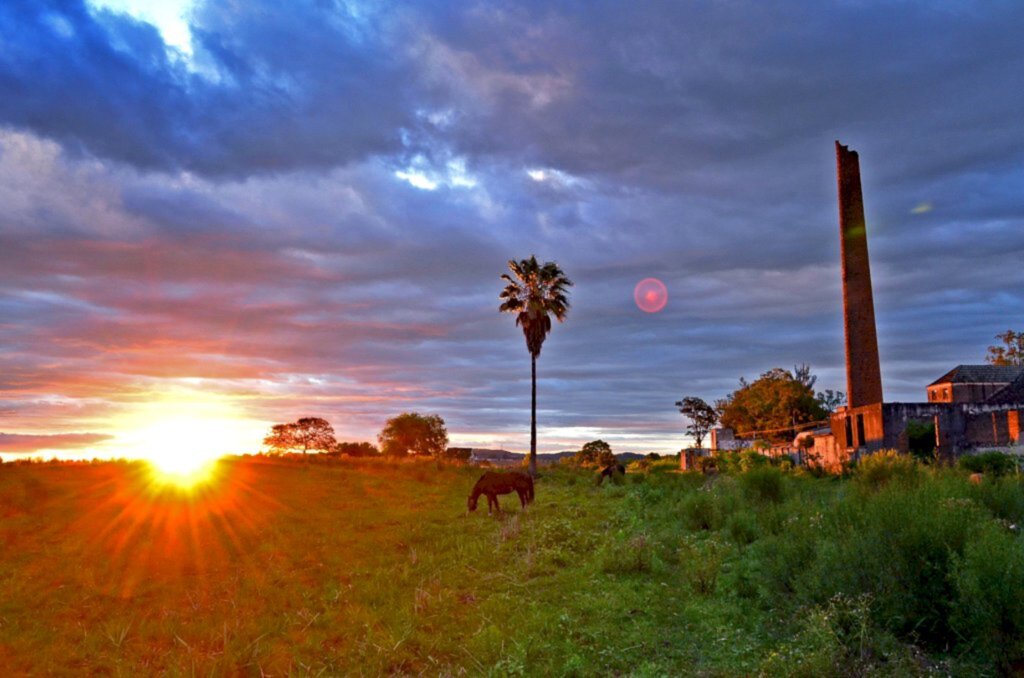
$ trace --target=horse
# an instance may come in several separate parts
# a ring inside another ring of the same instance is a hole
[[[605,478],[611,478],[615,475],[625,475],[626,469],[622,464],[615,463],[607,466],[600,473],[598,477],[598,485],[600,486]]]
[[[500,507],[496,495],[516,492],[524,508],[534,500],[534,485],[532,477],[528,474],[520,472],[489,472],[480,477],[468,498],[467,505],[469,511],[476,511],[478,498],[482,494],[486,495],[488,500],[488,513],[491,513],[492,507],[500,512]]]

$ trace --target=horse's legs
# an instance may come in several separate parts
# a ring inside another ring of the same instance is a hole
[[[517,488],[516,492],[521,501],[521,505],[524,509],[527,503],[526,498],[526,493],[521,489]]]

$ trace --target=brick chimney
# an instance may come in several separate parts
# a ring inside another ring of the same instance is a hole
[[[852,408],[881,403],[883,399],[866,232],[858,154],[836,141],[836,148],[844,314],[848,405]]]

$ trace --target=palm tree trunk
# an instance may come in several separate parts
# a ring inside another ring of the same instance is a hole
[[[537,438],[536,407],[537,394],[536,385],[536,356],[531,354],[532,388],[531,417],[531,441],[529,463],[529,472],[532,477],[537,477],[537,462],[536,458]]]

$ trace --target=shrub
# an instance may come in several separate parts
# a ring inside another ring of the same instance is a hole
[[[760,535],[756,516],[752,513],[748,511],[738,511],[729,516],[725,524],[725,529],[733,540],[739,545],[744,546],[752,543],[758,539]]]
[[[869,595],[851,597],[839,594],[825,604],[813,607],[801,615],[797,633],[792,642],[770,654],[762,664],[761,675],[818,677],[824,675],[840,676],[889,675],[914,675],[920,673],[920,668],[910,651],[899,643],[889,634],[876,628],[871,621],[871,599]]]
[[[745,473],[740,478],[741,486],[746,496],[754,501],[763,502],[780,503],[784,497],[784,481],[782,472],[775,468],[768,466],[761,466],[753,468]]]
[[[869,455],[861,459],[855,469],[855,479],[862,488],[870,490],[877,490],[891,483],[903,486],[911,486],[921,479],[921,470],[917,461],[911,456],[901,454],[894,450],[884,450]]]
[[[1011,663],[1024,659],[1024,553],[1019,540],[999,525],[991,523],[974,535],[964,549],[963,555],[955,558],[952,576],[957,595],[950,617],[950,625],[957,636],[972,641],[971,651],[987,662],[992,663],[1008,674]]]
[[[771,464],[770,458],[760,452],[753,450],[745,450],[733,453],[729,466],[728,472],[733,473],[745,473],[753,469],[763,467]]]
[[[958,462],[959,468],[972,473],[982,473],[1000,476],[1016,472],[1018,467],[1017,460],[1015,456],[993,451],[961,457]]]
[[[702,595],[710,595],[714,593],[727,549],[727,546],[714,539],[695,539],[691,537],[684,539],[679,550],[678,558],[686,577],[695,593]]]
[[[629,464],[628,469],[630,473],[643,473],[645,474],[650,472],[652,465],[652,461],[648,456],[634,461]]]
[[[334,454],[340,454],[354,457],[377,456],[381,453],[373,444],[366,442],[338,442],[333,451]]]
[[[697,471],[704,474],[717,473],[720,467],[718,458],[713,457],[697,457],[694,462]]]
[[[912,420],[907,423],[905,431],[909,451],[914,457],[923,462],[932,462],[935,458],[935,448],[936,432],[934,422]]]
[[[906,640],[935,650],[954,645],[959,641],[949,628],[949,611],[955,595],[950,577],[954,557],[963,551],[970,536],[989,519],[976,503],[967,498],[949,496],[939,482],[925,482],[911,489],[894,484],[876,493],[848,498],[833,517],[834,536],[818,548],[818,557],[805,588],[810,599],[821,600],[841,592],[853,595],[871,592],[875,597],[873,614],[880,627]]]
[[[723,518],[722,512],[714,496],[709,492],[703,490],[694,492],[686,496],[681,503],[681,507],[684,525],[691,531],[716,530],[722,526]]]
[[[1011,477],[1004,477],[983,483],[977,486],[970,486],[969,491],[972,497],[989,509],[996,518],[1018,525],[1024,524],[1024,486],[1019,479]]]

